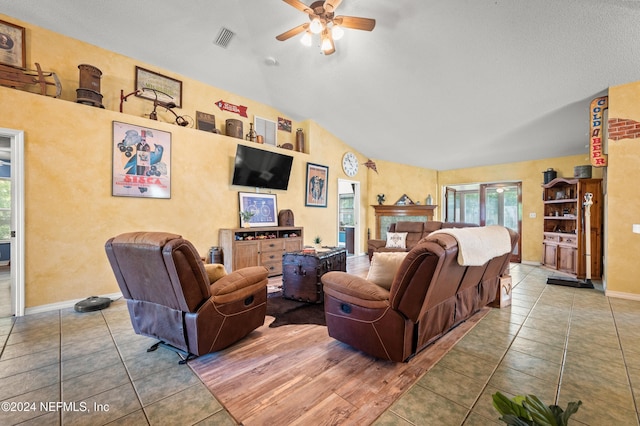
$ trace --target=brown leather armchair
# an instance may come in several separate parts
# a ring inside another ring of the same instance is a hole
[[[518,233],[508,229],[509,236],[503,238],[504,246],[512,249],[507,253],[493,257],[480,266],[465,266],[458,263],[458,241],[452,235],[439,233],[431,234],[414,246],[406,256],[396,273],[390,291],[363,278],[343,272],[329,272],[321,277],[325,298],[325,315],[329,336],[375,357],[400,362],[405,361],[494,300],[499,289],[499,279],[509,264],[510,254],[518,240]],[[479,230],[482,228],[469,228],[469,230]]]
[[[266,311],[267,285],[267,269],[260,266],[244,268],[221,277],[211,284],[204,263],[193,245],[179,235],[161,232],[134,232],[122,234],[108,240],[105,245],[106,253],[122,293],[126,300],[132,324],[136,333],[161,340],[149,350],[153,350],[160,344],[182,353],[188,359],[225,348],[239,340],[264,323]]]

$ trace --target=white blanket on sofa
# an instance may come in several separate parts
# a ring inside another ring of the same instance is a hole
[[[465,266],[481,266],[493,258],[511,252],[511,239],[508,231],[506,227],[495,225],[480,227],[456,228],[439,229],[430,234],[441,233],[452,235],[458,241],[458,264]]]

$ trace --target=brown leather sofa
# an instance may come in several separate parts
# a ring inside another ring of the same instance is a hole
[[[266,313],[267,283],[267,269],[261,266],[243,268],[221,277],[213,271],[208,271],[193,245],[179,235],[161,232],[133,232],[119,235],[107,241],[105,247],[107,256],[128,307],[132,324],[136,333],[158,339],[161,344],[184,354],[187,359],[223,349],[239,340],[264,323]],[[217,275],[217,280],[211,284],[209,275]]]
[[[477,227],[478,224],[458,222],[447,222],[433,221],[421,222],[399,221],[389,225],[388,232],[407,232],[406,245],[406,249],[394,248],[386,248],[387,241],[380,239],[372,239],[368,240],[368,252],[370,261],[374,252],[388,252],[409,251],[421,240],[432,232],[440,229],[470,227]]]
[[[458,241],[452,235],[436,233],[424,238],[407,254],[395,275],[389,291],[363,278],[343,272],[330,272],[322,276],[325,296],[325,313],[329,336],[375,357],[400,362],[405,361],[495,299],[499,288],[499,278],[508,266],[510,253],[493,257],[481,266],[463,266],[458,263]],[[504,238],[507,248],[510,239],[512,251],[520,236],[515,232],[508,229],[509,235]]]

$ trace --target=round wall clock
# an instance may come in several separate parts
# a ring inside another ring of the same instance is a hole
[[[356,175],[358,171],[358,160],[356,156],[350,152],[346,152],[343,157],[342,165],[344,172],[347,176],[352,177]]]

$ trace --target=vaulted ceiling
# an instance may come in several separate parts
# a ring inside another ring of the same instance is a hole
[[[442,170],[578,154],[587,153],[590,100],[605,93],[608,87],[640,80],[640,1],[593,0],[343,0],[335,14],[377,19],[373,32],[346,30],[333,55],[322,56],[316,42],[311,48],[300,45],[298,36],[281,43],[274,36],[309,20],[306,15],[280,0],[192,0],[184,3],[171,0],[55,0],[0,0],[2,13],[218,87],[279,109],[285,116],[297,120],[312,119],[367,157]],[[225,49],[213,43],[222,27],[235,33]]]

